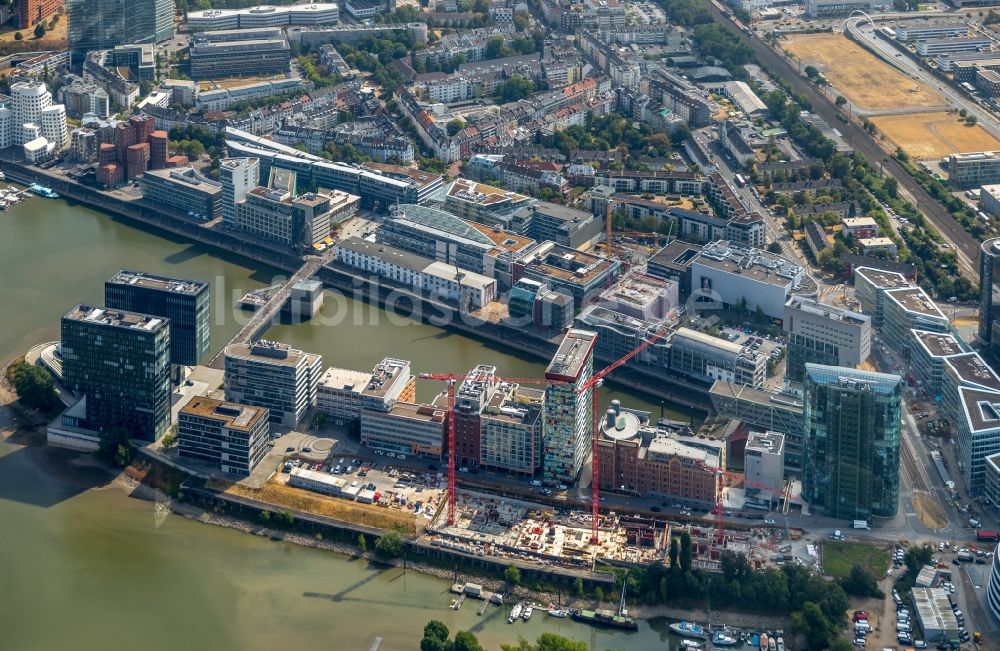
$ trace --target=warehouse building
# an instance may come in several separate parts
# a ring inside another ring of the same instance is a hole
[[[915,587],[911,591],[917,619],[924,633],[924,639],[929,642],[946,642],[959,639],[959,626],[949,599],[949,593],[942,588],[921,588]]]

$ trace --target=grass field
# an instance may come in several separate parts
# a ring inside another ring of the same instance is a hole
[[[886,137],[909,154],[911,158],[922,159],[939,158],[952,153],[994,150],[1000,148],[1000,142],[979,125],[967,126],[957,113],[937,112],[904,115],[878,116],[869,118]]]
[[[416,531],[416,520],[412,513],[396,509],[358,503],[339,498],[329,497],[285,485],[271,480],[260,490],[251,489],[235,484],[228,487],[225,492],[275,505],[276,511],[286,508],[307,512],[357,524],[386,529],[395,529],[406,535],[413,535]]]
[[[876,579],[881,578],[889,566],[890,554],[888,550],[865,544],[836,541],[825,541],[823,549],[823,563],[824,573],[835,578],[843,578],[848,576],[855,563],[859,563],[871,572]]]
[[[838,91],[859,108],[872,110],[940,106],[946,104],[945,100],[929,86],[908,77],[882,61],[842,35],[836,34],[797,34],[784,37],[780,46],[793,54],[802,64],[815,66]]]

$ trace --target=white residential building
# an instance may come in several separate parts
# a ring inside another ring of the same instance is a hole
[[[14,118],[14,144],[22,145],[33,138],[25,138],[29,133],[20,128],[25,123],[36,123],[40,121],[42,111],[52,105],[52,96],[44,83],[39,81],[37,82],[19,82],[11,85],[11,107]]]
[[[52,144],[55,151],[61,151],[67,148],[69,143],[65,106],[61,104],[54,104],[42,110],[40,115],[42,136],[44,137]]]

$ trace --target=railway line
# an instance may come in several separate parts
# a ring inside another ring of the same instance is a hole
[[[737,37],[753,51],[759,64],[774,76],[784,81],[793,91],[809,100],[813,111],[839,130],[850,145],[874,164],[880,164],[884,173],[896,178],[901,189],[928,220],[955,249],[957,253],[960,273],[978,285],[978,260],[979,242],[937,201],[918,183],[900,163],[886,153],[870,134],[854,122],[843,123],[838,119],[839,109],[822,91],[800,75],[790,63],[764,42],[743,30],[713,1],[705,4],[718,23]]]

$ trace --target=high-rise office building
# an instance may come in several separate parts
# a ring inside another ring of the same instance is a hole
[[[235,226],[237,217],[237,205],[245,200],[247,194],[259,184],[260,170],[259,158],[225,158],[220,163],[220,180],[223,190],[223,196],[222,211],[223,223],[231,227]]]
[[[544,459],[544,476],[548,481],[571,482],[576,480],[590,450],[593,424],[593,410],[591,397],[592,387],[578,393],[576,392],[593,377],[593,351],[598,334],[588,330],[569,329],[545,372],[545,378],[560,383],[547,386],[543,413]]]
[[[232,402],[268,408],[271,422],[290,427],[297,427],[310,408],[317,404],[317,387],[321,374],[322,356],[293,349],[285,344],[261,340],[252,344],[231,344],[225,348],[225,398]]]
[[[978,334],[980,341],[992,347],[1000,345],[1000,288],[1000,238],[993,238],[982,243],[979,256],[980,288],[980,304]]]
[[[178,447],[179,455],[212,464],[225,472],[241,476],[248,476],[267,454],[269,437],[269,418],[267,408],[242,405],[199,396],[189,401],[178,413]]]
[[[89,51],[110,49],[118,45],[137,43],[154,43],[170,39],[173,35],[173,0],[67,0],[69,49],[81,56]]]
[[[104,431],[119,427],[128,431],[132,437],[150,441],[157,440],[170,426],[170,327],[167,319],[133,312],[79,305],[63,316],[61,324],[61,347],[64,386],[86,397],[86,423],[89,429]]]
[[[903,382],[899,376],[817,364],[807,364],[805,373],[803,498],[830,517],[865,520],[891,517],[896,515],[899,495],[900,418]]]
[[[784,307],[783,329],[788,333],[788,355],[786,367],[786,378],[798,382],[803,381],[806,363],[813,363],[856,368],[869,357],[871,346],[871,317],[798,296],[792,296]]]
[[[107,307],[153,315],[169,319],[171,336],[170,361],[174,364],[188,366],[196,365],[201,357],[209,352],[210,340],[210,286],[204,281],[187,280],[123,269],[105,282],[105,302]]]

